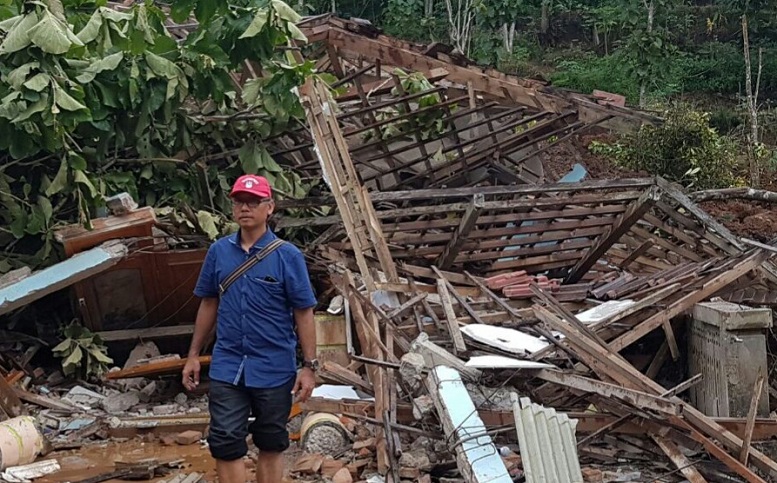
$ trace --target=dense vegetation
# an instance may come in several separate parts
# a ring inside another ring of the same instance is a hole
[[[305,116],[294,90],[312,71],[311,63],[296,64],[289,48],[292,40],[305,41],[295,23],[300,16],[281,0],[253,1],[184,0],[176,3],[170,12],[149,0],[121,10],[106,6],[106,0],[47,0],[42,2],[0,1],[0,248],[0,273],[25,265],[36,268],[57,258],[52,229],[61,223],[86,223],[105,206],[105,197],[127,190],[142,206],[166,207],[168,222],[215,237],[226,226],[221,214],[231,212],[225,191],[240,172],[261,173],[271,178],[281,195],[304,196],[306,187],[297,176],[277,166],[262,142]],[[249,60],[264,74],[237,88],[231,74]],[[168,17],[183,23],[193,14],[199,23],[183,40],[168,30]]]

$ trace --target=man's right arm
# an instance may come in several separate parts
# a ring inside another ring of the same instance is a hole
[[[211,337],[216,324],[219,300],[216,298],[202,298],[198,311],[191,343],[186,364],[183,373],[183,385],[190,391],[195,389],[199,383],[200,379],[200,366],[199,357],[203,348]]]
[[[200,368],[199,357],[200,353],[210,338],[216,324],[219,301],[218,296],[218,283],[216,279],[216,256],[213,244],[207,253],[193,294],[201,299],[195,323],[194,333],[191,342],[186,364],[183,371],[183,383],[187,390],[194,390],[199,383]]]

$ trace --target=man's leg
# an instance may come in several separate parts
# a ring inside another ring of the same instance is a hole
[[[260,451],[257,462],[256,471],[256,479],[257,483],[279,483],[282,481],[284,468],[284,460],[282,452],[274,452]]]
[[[256,470],[258,483],[281,483],[283,477],[284,465],[283,453],[289,446],[289,437],[286,427],[291,409],[293,397],[291,393],[296,377],[292,377],[289,382],[277,388],[252,390],[252,408],[255,419],[249,430],[253,436],[253,440],[260,452],[258,457]]]
[[[211,416],[208,439],[209,447],[211,454],[216,460],[217,473],[220,483],[246,483],[246,470],[243,458],[247,453],[247,446],[246,439],[248,432],[247,428],[251,407],[251,396],[246,388],[211,380],[209,394],[209,408]]]

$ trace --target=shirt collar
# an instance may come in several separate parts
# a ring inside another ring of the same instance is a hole
[[[252,246],[252,250],[255,249],[261,249],[277,238],[277,237],[268,226],[264,235]],[[240,235],[241,231],[239,228],[229,239],[231,243],[237,247],[242,249],[240,246]]]

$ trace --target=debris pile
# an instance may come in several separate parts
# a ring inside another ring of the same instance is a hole
[[[773,247],[738,239],[691,202],[679,188],[659,178],[398,191],[366,191],[331,107],[334,101],[321,86],[310,82],[302,95],[323,172],[334,197],[326,201],[338,210],[326,243],[316,247],[315,256],[324,262],[353,319],[356,351],[348,367],[337,367],[337,378],[371,396],[354,399],[313,398],[303,409],[340,415],[341,427],[354,420],[373,429],[368,436],[354,436],[352,450],[303,455],[299,475],[319,475],[327,456],[339,462],[326,466],[329,473],[342,463],[353,480],[370,481],[378,475],[388,481],[459,478],[469,482],[508,481],[521,474],[527,481],[636,481],[651,479],[707,481],[724,472],[755,482],[777,477],[777,463],[751,443],[753,429],[766,414],[755,413],[764,391],[745,396],[744,412],[734,424],[722,414],[704,414],[684,397],[691,389],[716,385],[707,378],[728,378],[733,370],[746,379],[753,368],[729,363],[719,373],[712,369],[691,373],[688,361],[714,357],[709,345],[700,344],[699,325],[712,323],[693,313],[710,300],[707,310],[720,320],[761,319],[753,328],[771,327],[771,309],[750,315],[753,309],[725,301],[744,285],[774,286]],[[757,366],[767,361],[764,332],[756,335],[750,359]],[[745,326],[718,322],[718,328],[734,335]],[[669,387],[656,382],[660,372],[668,368],[662,380],[676,378]],[[418,450],[418,441],[435,442]],[[697,390],[697,401],[709,393]]]

